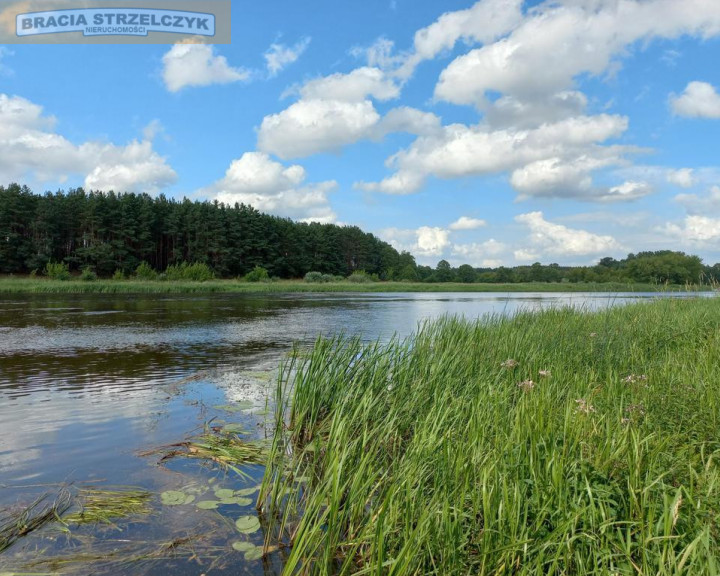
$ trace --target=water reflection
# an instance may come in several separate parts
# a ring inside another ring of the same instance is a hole
[[[136,455],[140,449],[178,441],[210,419],[228,417],[216,408],[229,402],[249,401],[258,409],[272,386],[273,369],[295,342],[310,344],[321,334],[344,332],[370,340],[409,335],[422,320],[452,313],[474,318],[487,314],[511,314],[517,311],[569,305],[593,310],[658,296],[654,294],[533,294],[314,294],[292,295],[130,296],[82,295],[7,297],[0,298],[0,486],[53,483],[69,480],[140,484],[157,492],[181,481]],[[249,412],[234,416],[262,437],[262,418]],[[0,507],[23,497],[21,489],[0,489]],[[281,563],[274,557],[268,573],[279,572]],[[168,563],[158,573],[181,569],[179,564]],[[0,556],[0,570],[8,563]],[[174,518],[176,527],[184,522]],[[237,565],[227,573],[237,573]]]

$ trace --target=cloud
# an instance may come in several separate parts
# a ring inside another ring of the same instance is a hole
[[[44,116],[42,107],[21,97],[0,94],[0,180],[9,181],[33,178],[41,182],[63,182],[73,175],[81,175],[85,178],[84,185],[89,188],[106,190],[144,192],[153,193],[175,182],[177,178],[176,173],[154,149],[150,139],[134,140],[124,146],[91,141],[77,146],[55,131],[56,118],[49,116]]]
[[[298,165],[285,166],[271,159],[267,154],[260,152],[247,152],[240,158],[232,162],[224,177],[208,188],[201,190],[201,193],[219,201],[231,205],[238,203],[249,205],[261,211],[305,221],[335,222],[336,216],[329,204],[328,195],[336,189],[337,183],[333,181],[305,184],[306,174],[305,169]]]
[[[594,116],[579,116],[529,129],[511,129],[493,130],[481,123],[475,126],[456,124],[446,126],[435,134],[420,137],[407,148],[397,153],[387,161],[388,167],[395,169],[395,174],[377,183],[357,183],[358,188],[394,193],[411,193],[419,190],[430,174],[440,178],[454,178],[517,171],[512,182],[526,195],[563,196],[588,196],[586,173],[601,166],[623,163],[622,155],[634,149],[619,146],[601,147],[599,143],[622,134],[627,128],[627,117],[602,114]],[[572,184],[577,190],[558,188],[557,183]]]
[[[456,58],[442,71],[435,90],[435,98],[458,104],[471,104],[483,109],[488,103],[488,95],[494,92],[512,96],[521,101],[534,100],[539,96],[550,95],[572,88],[575,78],[582,73],[597,76],[610,72],[618,65],[618,58],[626,53],[631,44],[656,38],[675,38],[685,35],[713,36],[720,33],[720,4],[712,0],[688,0],[681,2],[674,0],[605,0],[584,2],[545,3],[528,12],[519,25],[514,26],[510,34]]]
[[[446,248],[450,246],[449,231],[439,227],[432,227],[424,226],[416,229],[409,229],[389,228],[379,231],[378,236],[392,245],[398,250],[411,252],[413,255],[421,257],[436,257],[442,255]]]
[[[14,70],[2,62],[5,57],[14,55],[14,53],[5,47],[0,46],[0,77],[4,76],[8,77],[14,75]]]
[[[265,116],[258,131],[258,148],[262,151],[274,154],[283,159],[303,157],[318,153],[339,151],[343,147],[363,139],[380,139],[389,133],[402,131],[417,134],[438,133],[441,129],[440,119],[433,114],[407,107],[392,108],[383,118],[377,111],[371,99],[388,100],[396,98],[399,94],[399,87],[378,68],[362,67],[345,74],[336,74],[308,81],[302,87],[291,90],[300,94],[300,99],[279,113]]]
[[[379,122],[380,118],[371,101],[350,102],[335,100],[300,100],[278,114],[266,116],[263,120],[258,133],[258,148],[265,152],[272,153],[281,158],[302,157],[322,152],[332,152],[368,136],[372,128]]]
[[[449,228],[454,231],[461,230],[471,230],[486,226],[486,222],[485,220],[462,216],[457,220],[450,224]]]
[[[391,79],[386,76],[384,72],[377,68],[367,67],[362,67],[345,74],[338,73],[308,81],[298,90],[304,100],[313,100],[317,99],[350,102],[358,102],[370,97],[382,101],[397,98],[400,93],[399,86]]]
[[[720,186],[713,186],[705,197],[697,194],[680,194],[675,196],[674,200],[683,206],[689,214],[694,215],[720,214]]]
[[[457,256],[457,261],[461,263],[466,263],[474,266],[487,267],[495,267],[500,265],[501,261],[497,257],[505,253],[508,249],[507,245],[494,239],[490,239],[482,243],[454,244],[452,247],[452,255]]]
[[[695,81],[689,83],[682,94],[678,96],[674,95],[670,95],[670,103],[674,113],[679,116],[697,118],[720,119],[720,96],[712,85],[704,82]]]
[[[687,215],[681,225],[673,224],[667,224],[664,230],[665,234],[675,237],[678,242],[687,243],[699,247],[716,247],[717,243],[720,239],[720,218],[700,215]]]
[[[264,55],[269,76],[273,77],[289,65],[295,62],[307,48],[311,41],[311,37],[305,37],[292,46],[288,46],[278,43],[273,43]]]
[[[695,178],[693,174],[693,170],[686,167],[685,169],[669,170],[666,177],[667,181],[683,188],[691,188],[695,183]]]
[[[565,257],[604,254],[620,249],[620,244],[611,236],[593,234],[584,230],[574,229],[545,220],[542,212],[537,211],[516,216],[515,221],[526,226],[530,232],[530,247],[517,250],[515,254],[517,260],[535,260],[541,255]]]
[[[248,70],[241,68],[234,68],[229,65],[225,57],[216,54],[213,46],[202,44],[175,44],[163,57],[163,78],[166,88],[171,92],[177,92],[186,87],[207,86],[215,84],[224,84],[249,80],[251,75]]]

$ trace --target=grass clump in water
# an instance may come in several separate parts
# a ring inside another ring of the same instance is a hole
[[[54,499],[50,501],[50,494],[44,494],[28,505],[6,510],[0,512],[0,553],[9,548],[19,539],[60,519],[61,515],[69,509],[73,501],[71,494],[67,489],[63,489]]]
[[[138,515],[147,515],[151,513],[151,506],[152,494],[146,490],[133,488],[117,487],[119,488],[85,488],[79,490],[77,498],[81,509],[61,518],[66,524],[113,524],[116,520]]]
[[[291,547],[284,574],[504,574],[541,575],[720,574],[720,472],[717,464],[720,453],[720,304],[710,300],[668,301],[614,308],[591,314],[563,309],[469,322],[449,317],[427,325],[413,338],[382,345],[338,338],[318,340],[310,356],[287,364],[278,382],[275,437],[259,501],[268,523],[267,534],[279,534],[280,543]]]
[[[208,461],[219,465],[221,469],[234,471],[241,476],[247,476],[239,466],[247,464],[264,464],[266,460],[266,449],[256,442],[251,442],[241,439],[234,427],[230,426],[205,426],[205,433],[181,442],[159,447],[139,454],[143,456],[160,455],[160,464],[176,457],[194,458]]]

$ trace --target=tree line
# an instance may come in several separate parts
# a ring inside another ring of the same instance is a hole
[[[183,262],[207,264],[219,278],[243,276],[258,266],[265,268],[272,277],[298,278],[310,271],[346,276],[359,269],[386,279],[413,257],[399,254],[391,245],[356,227],[314,223],[301,223],[261,213],[252,207],[240,204],[230,206],[217,202],[168,199],[162,195],[156,198],[144,194],[83,191],[82,187],[38,196],[24,186],[13,184],[0,188],[0,273],[26,273],[43,270],[49,261],[66,263],[72,272],[90,267],[100,276],[111,276],[117,271],[132,275],[143,261],[158,272]]]
[[[28,273],[45,270],[49,262],[66,264],[72,272],[90,269],[99,276],[108,277],[118,273],[132,275],[143,263],[150,269],[160,272],[188,263],[204,263],[219,277],[227,278],[244,276],[261,266],[273,278],[301,278],[310,272],[346,277],[360,271],[382,280],[430,282],[498,283],[547,282],[637,282],[678,284],[720,281],[720,264],[704,265],[700,257],[670,250],[629,254],[625,259],[603,258],[594,266],[561,266],[555,263],[512,267],[480,268],[464,264],[455,268],[442,259],[435,268],[418,265],[409,252],[399,252],[389,244],[355,226],[297,222],[265,214],[243,204],[228,205],[216,202],[168,199],[164,195],[154,198],[144,194],[85,191],[81,188],[40,195],[23,186],[12,184],[0,189],[0,273]]]

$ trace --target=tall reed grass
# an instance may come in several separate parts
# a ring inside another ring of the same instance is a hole
[[[310,354],[297,354],[283,368],[276,393],[275,436],[258,504],[267,524],[267,534],[279,535],[280,543],[291,547],[284,574],[321,574],[714,575],[719,573],[720,503],[720,302],[714,299],[684,301],[665,300],[590,313],[561,309],[505,317],[495,316],[474,322],[449,317],[423,326],[415,337],[386,344],[368,344],[340,337],[318,340]]]

